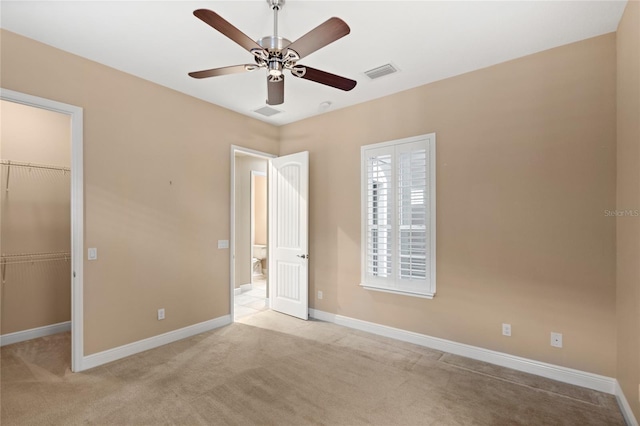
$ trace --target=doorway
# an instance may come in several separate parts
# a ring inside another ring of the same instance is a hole
[[[230,315],[233,320],[268,309],[303,319],[308,319],[308,282],[309,260],[308,243],[309,151],[301,152],[278,157],[249,149],[232,146],[231,153],[230,250]],[[251,196],[246,194],[250,183],[243,188],[240,181],[263,173],[262,167],[267,167],[267,246],[264,251],[267,261],[253,255],[262,250],[251,238],[253,230],[240,222],[250,222],[251,209],[244,207],[245,203],[250,204]],[[242,283],[251,277],[258,260],[263,260],[262,264],[267,266],[268,271],[261,271],[266,280],[264,292],[258,293],[251,280],[249,285]],[[252,168],[243,164],[255,164],[256,173],[251,173]],[[243,295],[243,285],[248,291]],[[242,235],[249,228],[248,236]]]
[[[268,252],[267,237],[268,233],[267,214],[267,171],[269,159],[275,156],[235,146],[232,149],[232,191],[231,214],[232,220],[230,245],[231,271],[231,316],[236,320],[269,309],[268,292],[269,283],[268,274]]]
[[[2,111],[2,135],[0,139],[0,156],[2,160],[0,224],[2,231],[0,264],[2,272],[2,334],[0,341],[2,346],[55,334],[70,346],[71,370],[82,371],[82,203],[82,108],[3,89],[0,93],[0,107]]]

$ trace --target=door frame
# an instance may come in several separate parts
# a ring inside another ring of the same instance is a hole
[[[235,159],[236,153],[240,153],[268,160],[279,156],[272,154],[235,145],[231,145],[230,160],[230,229],[229,252],[229,267],[230,271],[229,288],[230,292],[229,297],[229,302],[231,322],[235,322],[234,307],[235,273],[235,185]],[[269,247],[267,247],[267,255],[269,258]]]
[[[83,160],[83,108],[11,90],[0,88],[0,99],[64,114],[70,116],[71,123],[71,273],[71,368],[73,372],[82,371],[82,363],[84,354],[83,347],[83,242],[84,235]]]

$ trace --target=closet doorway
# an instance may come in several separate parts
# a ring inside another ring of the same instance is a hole
[[[231,264],[231,316],[236,320],[269,308],[268,295],[268,276],[267,261],[268,253],[267,238],[268,234],[267,223],[267,177],[268,159],[276,157],[268,154],[234,146],[232,146],[232,159],[231,215],[232,219],[230,252]]]
[[[82,309],[77,297],[81,294],[82,250],[81,242],[82,204],[82,109],[68,105],[2,89],[0,103],[1,114],[0,141],[1,174],[0,179],[0,235],[1,299],[0,345],[4,346],[47,336],[47,342],[57,347],[69,347],[62,353],[56,355],[74,371],[81,371],[82,340],[77,338],[82,329],[81,318],[77,318],[77,311]],[[74,167],[80,164],[79,171]]]

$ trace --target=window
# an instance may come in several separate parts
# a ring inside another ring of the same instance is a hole
[[[362,257],[361,284],[364,288],[429,298],[433,297],[435,292],[435,133],[361,147]]]

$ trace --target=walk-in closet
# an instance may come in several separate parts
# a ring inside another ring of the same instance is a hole
[[[2,117],[0,136],[1,177],[0,240],[2,285],[1,300],[1,330],[3,346],[36,337],[68,331],[70,327],[71,311],[71,233],[70,205],[71,183],[71,116],[39,108],[2,100],[0,105]]]

